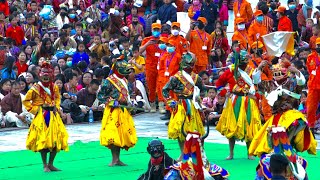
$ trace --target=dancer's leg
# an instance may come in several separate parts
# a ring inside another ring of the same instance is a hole
[[[229,140],[228,138],[229,144],[229,156],[225,159],[228,160],[232,160],[234,157],[234,153],[235,139],[234,138],[230,138]]]
[[[249,149],[251,142],[246,142],[247,150],[247,154],[249,151]],[[254,160],[255,159],[254,156],[252,156],[248,154],[248,159],[250,160]]]
[[[57,152],[56,150],[52,150],[54,151],[50,152],[50,154],[48,166],[51,171],[60,171],[60,169],[59,169],[55,167],[54,168],[53,162],[54,164],[54,160],[56,156]]]
[[[40,151],[41,157],[43,164],[44,172],[49,172],[52,171],[48,168],[47,159],[47,155],[48,151],[49,150],[45,149]]]
[[[184,141],[178,140],[179,147],[181,152],[180,157],[176,160],[178,161],[182,161],[183,153],[184,145]]]

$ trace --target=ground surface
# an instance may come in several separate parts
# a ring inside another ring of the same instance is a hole
[[[146,150],[147,144],[152,137],[158,137],[162,139],[170,156],[177,158],[179,154],[179,150],[176,141],[171,140],[167,140],[167,128],[164,124],[164,121],[159,120],[159,114],[144,114],[134,117],[139,138],[137,145],[128,151],[122,151],[122,160],[129,165],[126,167],[108,167],[108,164],[111,160],[111,155],[108,149],[99,145],[100,123],[71,125],[67,127],[69,135],[70,152],[60,152],[56,160],[56,166],[64,170],[60,172],[46,173],[42,172],[42,166],[39,154],[25,150],[25,140],[27,133],[27,129],[0,132],[0,179],[47,179],[45,180],[54,179],[115,179],[119,180],[126,179],[135,179],[146,170],[149,157]],[[235,180],[254,179],[255,173],[255,169],[258,159],[251,161],[246,159],[246,149],[243,143],[239,143],[236,147],[235,152],[235,159],[231,161],[224,160],[228,153],[228,149],[227,140],[211,127],[209,136],[206,140],[205,146],[207,155],[210,161],[219,165],[227,169],[231,174],[230,179]],[[318,172],[317,173],[320,160],[319,155],[312,156],[305,153],[301,156],[307,158],[309,165],[307,169],[311,180],[320,179]],[[319,140],[318,141],[318,149],[320,151]],[[318,135],[317,139],[320,139]]]

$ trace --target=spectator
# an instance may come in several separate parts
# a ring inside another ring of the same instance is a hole
[[[38,35],[37,27],[34,24],[35,17],[34,13],[28,13],[27,15],[26,13],[26,18],[27,24],[23,24],[22,26],[24,33],[25,37],[27,40],[31,40],[33,38],[37,37]]]
[[[93,52],[91,52],[89,57],[90,63],[88,67],[89,69],[94,71],[95,69],[100,68],[102,67],[100,63],[98,61],[98,57],[97,53]]]
[[[194,69],[194,73],[198,73],[205,70],[209,64],[208,57],[209,59],[210,52],[212,48],[212,41],[211,37],[208,33],[204,31],[205,27],[207,24],[207,19],[203,17],[199,17],[196,24],[197,24],[197,29],[193,30],[195,26],[195,23],[192,23],[190,28],[186,36],[186,38],[190,43],[190,51],[195,54],[197,60]]]
[[[70,99],[74,102],[76,102],[76,95],[77,91],[76,86],[77,88],[77,84],[78,80],[77,82],[78,77],[77,74],[73,73],[67,73],[69,74],[65,74],[66,80],[66,84],[65,82],[64,87],[66,91],[67,92],[63,94],[63,97],[66,99]]]
[[[12,38],[15,42],[15,44],[19,46],[20,45],[22,45],[22,41],[24,40],[24,33],[22,28],[18,25],[18,21],[17,21],[16,17],[13,16],[15,15],[10,15],[9,17],[10,25],[6,30],[6,37]]]
[[[253,21],[253,22],[250,26],[248,30],[248,38],[249,44],[251,44],[257,41],[257,39],[263,43],[262,36],[267,34],[268,30],[266,26],[263,24],[264,16],[262,11],[261,10],[257,10],[254,14],[256,19],[256,21]]]
[[[292,32],[293,30],[292,23],[290,19],[285,15],[286,9],[284,6],[279,6],[277,10],[277,15],[279,18],[278,31],[287,31]]]
[[[200,16],[205,18],[207,22],[205,27],[205,31],[210,34],[214,31],[214,25],[219,16],[218,11],[219,13],[217,5],[212,2],[212,0],[205,0],[202,5],[201,10],[201,14]]]
[[[236,0],[233,5],[234,19],[239,18],[243,18],[244,22],[248,25],[247,26],[249,25],[249,21],[254,18],[252,8],[250,3],[245,0]],[[234,24],[235,30],[236,28],[236,24]],[[237,21],[233,22],[236,23],[236,22]]]
[[[9,16],[9,8],[10,10],[7,0],[0,0],[0,11],[4,13],[5,16]]]
[[[33,49],[32,48],[31,43],[27,43],[27,45],[23,47],[23,51],[26,55],[26,63],[29,64],[31,63],[31,57]]]
[[[87,65],[91,64],[90,63],[88,54],[85,51],[85,44],[83,42],[79,42],[81,43],[78,43],[77,47],[77,51],[76,52],[73,56],[72,63],[73,66],[77,65],[78,63],[82,61],[86,62]]]
[[[133,15],[132,18],[132,22],[129,26],[128,24],[129,28],[130,34],[130,41],[133,42],[135,36],[137,36],[137,35],[142,37],[143,39],[144,37],[144,30],[142,25],[140,23],[139,25],[139,20],[137,15]]]
[[[0,72],[1,74],[1,79],[8,79],[15,80],[17,76],[13,69],[13,68],[15,61],[14,57],[10,56],[8,56],[5,61],[5,63],[3,67]]]
[[[23,108],[21,94],[20,96],[21,88],[19,81],[15,81],[12,85],[11,92],[4,97],[1,101],[1,111],[4,115],[4,119],[9,126],[12,127],[28,127],[32,120],[33,116],[32,114],[27,111]]]
[[[311,18],[315,18],[317,21],[320,17],[320,12],[318,11],[313,11],[313,0],[305,0],[305,4],[303,4],[301,9],[299,10],[297,18],[299,26],[300,29],[304,30],[306,27],[306,19]]]
[[[83,73],[88,71],[88,66],[86,62],[84,61],[80,61],[77,65],[76,67],[79,69],[81,69],[79,70]]]
[[[192,4],[188,9],[188,15],[191,21],[192,22],[198,21],[197,20],[200,16],[201,15],[201,11],[202,3],[201,4],[200,0],[193,0],[192,3]]]
[[[139,49],[138,47],[133,47],[132,51],[133,53],[133,58],[128,61],[132,66],[133,64],[135,77],[138,81],[139,80],[144,83],[145,83],[145,61],[144,57],[140,56]]]
[[[18,59],[18,60],[15,64],[18,70],[18,74],[17,74],[18,76],[22,73],[27,71],[28,69],[28,65],[25,63],[27,63],[26,60],[26,55],[23,51],[21,52],[20,53]]]
[[[32,64],[34,64],[38,65],[38,61],[42,56],[45,60],[48,59],[52,59],[53,54],[54,56],[55,50],[53,46],[52,47],[52,43],[50,39],[50,38],[44,38],[34,53],[36,55],[32,57]]]
[[[227,29],[229,18],[228,12],[228,8],[226,3],[225,0],[219,0],[218,6],[219,12],[219,21],[223,23],[223,28],[225,32]]]
[[[5,96],[11,91],[11,83],[10,79],[2,79],[0,82],[1,89],[0,92],[0,99],[1,101],[4,97]]]
[[[23,76],[19,76],[17,79],[17,80],[19,83],[21,88],[21,92],[20,93],[22,96],[23,98],[26,93],[27,93],[28,89],[26,81],[24,77]]]
[[[229,52],[229,48],[228,41],[227,37],[225,37],[223,32],[224,32],[222,28],[216,28],[215,31],[215,37],[212,39],[213,43],[212,47],[213,49],[222,48],[225,53],[228,53]]]
[[[107,76],[110,74],[110,70],[111,66],[110,68],[111,63],[111,59],[107,56],[103,56],[101,60],[102,69],[104,73],[105,74],[104,79],[108,77]]]
[[[6,28],[7,28],[5,16],[3,12],[1,10],[0,12],[0,35],[1,37],[5,37],[6,35]]]
[[[69,24],[68,12],[67,7],[62,7],[60,8],[60,12],[57,16],[56,19],[56,23],[58,27],[59,30],[62,29],[63,25],[68,24]]]
[[[270,180],[286,180],[287,171],[289,163],[288,158],[281,154],[272,154],[270,158],[270,171],[272,175],[272,179]]]
[[[210,76],[208,72],[206,71],[201,71],[199,74],[199,75],[201,78],[203,84],[206,85],[210,85]]]
[[[93,45],[92,43],[90,48],[89,46],[89,50],[93,53],[96,53],[97,54],[97,58],[100,59],[105,55],[110,55],[110,53],[109,49],[106,44],[102,44],[101,37],[101,36],[97,34],[94,36],[94,40]]]
[[[60,50],[67,51],[72,48],[75,49],[77,48],[77,44],[75,40],[69,37],[66,32],[62,32],[59,34],[59,38],[55,41],[53,46],[56,50]]]
[[[313,25],[312,30],[313,35],[310,39],[309,44],[309,48],[313,51],[315,51],[316,47],[316,40],[319,36],[320,38],[320,26],[318,24],[314,24],[316,25]]]
[[[89,72],[85,72],[81,77],[80,81],[77,86],[77,89],[78,91],[84,88],[86,88],[90,85],[90,81],[91,82],[93,78],[93,74]]]
[[[100,21],[101,19],[101,13],[99,7],[100,7],[99,2],[98,0],[92,0],[91,2],[91,6],[89,6],[86,10],[86,11],[84,19],[89,23],[93,22],[94,21]]]
[[[306,27],[304,31],[303,29],[301,36],[301,40],[306,42],[309,43],[310,41],[310,39],[313,35],[312,29],[314,25],[313,19],[309,18],[306,21]]]
[[[296,0],[288,0],[288,1],[287,5],[288,3],[289,10],[286,11],[285,15],[290,19],[292,23],[292,27],[294,32],[299,32],[300,35],[301,29],[299,27],[297,18],[298,14],[299,10],[298,12],[297,5],[295,4],[297,4]]]
[[[243,18],[238,18],[236,19],[237,31],[236,29],[232,37],[232,42],[236,42],[235,41],[239,44],[240,49],[244,50],[244,49],[248,50],[250,47],[248,40],[248,35],[247,31],[245,27],[245,22]]]
[[[177,9],[176,7],[172,5],[172,0],[163,0],[164,4],[159,8],[158,13],[158,18],[161,22],[161,24],[164,24],[168,22],[168,21],[172,22],[176,22],[177,20]]]

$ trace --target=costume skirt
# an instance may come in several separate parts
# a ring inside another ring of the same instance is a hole
[[[184,127],[185,132],[196,132],[200,133],[201,137],[205,132],[202,120],[200,113],[194,106],[191,100],[187,99],[182,99],[184,100],[180,100],[176,109],[172,111],[172,116],[171,114],[170,122],[168,128],[168,135],[170,139],[178,139],[184,142],[185,138],[181,132],[182,125],[185,120]]]
[[[68,142],[68,134],[60,116],[59,113],[54,114],[53,111],[44,110],[43,111],[41,107],[38,113],[33,120],[30,126],[29,131],[26,142],[27,149],[37,152],[44,149],[49,149],[50,151],[55,150],[58,152],[61,150],[69,151]]]
[[[102,125],[100,135],[100,143],[102,146],[106,146],[110,148],[111,148],[111,144],[112,145],[123,148],[127,150],[131,147],[133,147],[137,142],[137,137],[133,119],[131,115],[126,108],[113,108],[109,106],[107,106],[104,111],[104,113],[102,121]]]
[[[238,96],[233,94],[232,96],[227,99],[225,106],[226,106],[223,111],[220,118],[216,128],[220,133],[228,138],[234,138],[238,140],[244,140],[247,142],[252,140],[254,136],[259,130],[261,126],[260,112],[257,105],[255,100],[246,96]]]

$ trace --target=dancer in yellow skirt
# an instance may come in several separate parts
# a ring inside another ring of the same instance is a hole
[[[236,140],[245,140],[248,149],[255,134],[257,133],[261,126],[260,113],[258,107],[256,103],[255,91],[255,87],[253,81],[260,78],[260,74],[257,73],[253,75],[254,69],[246,65],[248,64],[247,51],[241,49],[241,52],[235,53],[236,60],[234,65],[233,65],[220,76],[216,83],[217,90],[220,91],[229,83],[230,95],[226,100],[225,107],[222,113],[216,128],[220,133],[228,138],[229,142],[229,147],[230,153],[226,160],[232,160],[234,156],[234,146]],[[267,64],[264,60],[258,68],[263,68]],[[249,160],[254,158],[248,155]],[[253,80],[250,78],[253,77]]]
[[[168,131],[168,135],[170,139],[178,139],[179,146],[181,151],[179,162],[182,158],[185,138],[181,132],[183,122],[185,122],[184,127],[185,132],[192,132],[197,131],[202,136],[204,133],[204,129],[202,120],[202,113],[200,103],[200,92],[204,90],[202,82],[200,77],[196,74],[192,72],[193,70],[196,59],[193,53],[188,52],[182,56],[182,59],[180,64],[182,70],[177,72],[174,76],[171,77],[169,81],[164,87],[162,91],[163,95],[167,102],[169,106],[173,108],[169,124]],[[177,103],[170,95],[170,91],[173,91],[177,96],[179,100]]]
[[[122,55],[113,65],[112,68],[113,73],[106,79],[102,81],[101,88],[98,94],[98,100],[105,104],[105,108],[102,121],[102,125],[100,135],[100,144],[107,147],[111,149],[112,157],[112,161],[108,166],[123,166],[127,165],[120,161],[120,147],[127,150],[132,147],[137,143],[137,137],[133,119],[127,107],[131,106],[131,100],[127,82],[128,81],[124,78],[131,73],[132,69],[125,60],[124,62]]]
[[[53,164],[56,154],[61,150],[68,151],[68,134],[60,116],[60,93],[58,87],[54,86],[53,79],[53,68],[46,62],[41,66],[41,70],[39,74],[40,82],[34,84],[32,88],[28,91],[23,102],[23,104],[29,112],[35,115],[35,117],[32,122],[30,126],[29,131],[27,138],[26,145],[27,149],[31,150],[35,152],[40,152],[45,172],[56,171],[60,171]],[[49,161],[47,161],[47,155],[50,151]]]

